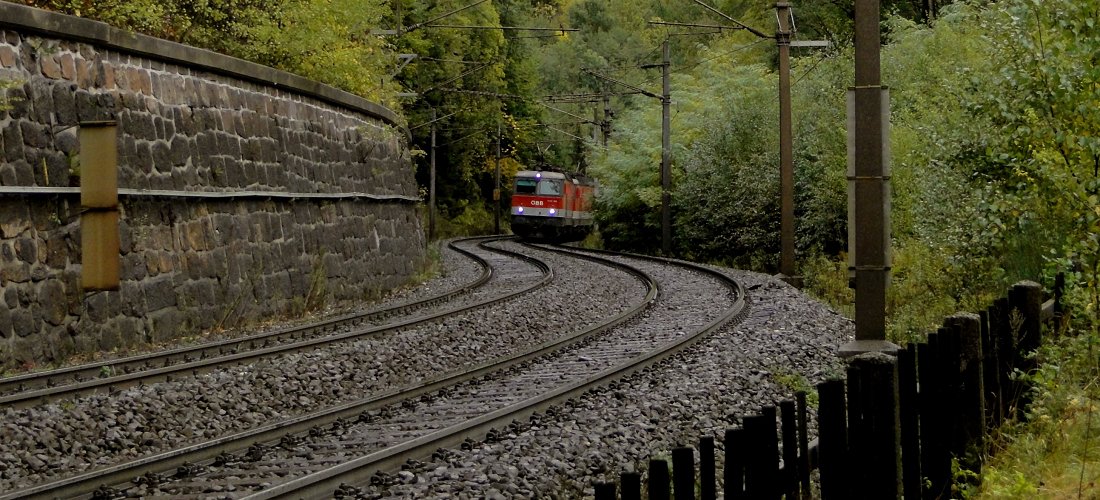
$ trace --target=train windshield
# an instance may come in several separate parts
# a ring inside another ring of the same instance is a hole
[[[536,194],[536,187],[539,181],[537,179],[527,178],[517,178],[516,180],[515,193],[520,194]]]
[[[543,179],[538,182],[537,195],[560,196],[562,192],[562,180]]]

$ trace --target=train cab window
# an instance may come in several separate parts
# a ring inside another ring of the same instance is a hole
[[[538,184],[537,194],[541,195],[556,196],[560,196],[562,192],[562,181],[550,179],[543,179]]]
[[[515,194],[535,194],[538,183],[538,179],[521,178],[516,179]]]

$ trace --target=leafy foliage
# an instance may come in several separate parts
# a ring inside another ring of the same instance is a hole
[[[689,255],[706,260],[725,260],[749,266],[757,259],[757,267],[774,267],[779,245],[779,199],[775,195],[779,190],[778,135],[766,132],[777,128],[778,107],[775,99],[776,79],[765,77],[766,69],[761,65],[751,65],[725,72],[718,69],[704,75],[720,79],[734,77],[721,83],[742,90],[735,98],[724,100],[720,105],[698,109],[706,115],[692,121],[703,126],[694,146],[683,157],[684,174],[675,189],[677,238],[678,244]]]
[[[1000,5],[990,23],[1003,27],[991,40],[1003,70],[995,75],[994,84],[1004,91],[977,98],[973,110],[991,115],[998,134],[985,137],[987,152],[981,173],[1005,195],[990,201],[985,210],[997,229],[1039,239],[1047,244],[1025,246],[1014,238],[1005,238],[1005,248],[1016,253],[1028,246],[1033,260],[1053,256],[1058,267],[1072,266],[1091,298],[1086,307],[1094,330],[1100,322],[1097,279],[1100,274],[1100,68],[1100,32],[1097,28],[1100,0],[1038,2],[1017,0]]]
[[[380,37],[368,35],[370,28],[378,26],[387,11],[384,0],[284,0],[283,8],[277,10],[270,21],[257,23],[247,29],[247,44],[234,51],[249,59],[318,80],[383,103],[392,104],[397,88],[386,78],[394,63],[393,57]],[[208,34],[211,39],[217,38],[217,32]]]
[[[383,102],[392,102],[396,88],[382,79],[393,62],[393,55],[385,50],[386,44],[380,37],[367,35],[371,27],[377,26],[388,9],[384,0],[168,0],[110,0],[93,2],[81,0],[23,0],[28,5],[99,20],[121,28],[216,51],[299,74]]]
[[[1025,420],[1008,424],[997,436],[993,443],[995,453],[983,471],[984,475],[978,498],[1091,498],[1095,496],[1100,475],[1100,446],[1096,445],[1100,413],[1100,370],[1097,362],[1098,336],[1094,334],[1058,337],[1043,346],[1037,354],[1039,368],[1035,373],[1019,375],[1035,386],[1033,403]]]
[[[535,127],[540,111],[527,98],[533,92],[536,72],[530,52],[533,48],[520,37],[522,32],[471,28],[424,27],[409,31],[396,41],[399,52],[418,54],[417,58],[398,75],[398,80],[408,91],[417,93],[416,99],[405,106],[411,125],[426,124],[437,116],[437,180],[440,213],[445,217],[455,217],[467,212],[471,204],[491,204],[493,189],[510,185],[508,173],[521,169],[534,158]],[[539,13],[554,12],[554,2],[538,2],[533,14],[527,7],[531,3],[516,0],[481,3],[469,9],[459,10],[472,2],[448,1],[431,4],[401,0],[393,24],[407,27],[458,10],[436,22],[441,26],[537,26]],[[494,167],[498,137],[505,165],[502,186],[494,186]],[[414,142],[427,146],[430,142],[430,127],[414,128]],[[424,185],[428,182],[428,157],[418,160],[418,177]],[[499,203],[507,203],[506,196]]]

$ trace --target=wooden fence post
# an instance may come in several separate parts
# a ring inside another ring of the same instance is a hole
[[[670,486],[668,466],[667,462],[663,460],[650,459],[649,466],[648,500],[670,500],[669,494]]]
[[[862,406],[860,427],[850,427],[851,434],[859,436],[864,454],[851,457],[859,462],[857,466],[861,471],[860,497],[882,499],[899,498],[901,493],[901,466],[898,400],[898,380],[896,358],[882,353],[868,353],[854,357],[850,363],[857,368],[856,373],[859,378],[860,399]]]
[[[614,483],[608,482],[597,482],[595,485],[595,490],[594,494],[595,500],[616,500],[616,487]]]
[[[845,482],[853,486],[862,483],[865,471],[857,465],[857,461],[867,453],[864,441],[864,435],[856,430],[863,428],[863,392],[860,386],[859,365],[850,362],[846,370],[847,382],[847,411],[848,465],[846,469],[844,478]]]
[[[798,455],[797,428],[794,401],[784,400],[780,404],[782,456],[783,460],[783,467],[780,482],[781,486],[780,491],[791,499],[798,498]]]
[[[844,392],[845,386],[844,381],[835,379],[823,382],[817,386],[819,397],[818,427],[819,431],[819,462],[821,495],[823,500],[841,500],[849,498],[847,477],[847,464],[848,456],[845,396]]]
[[[808,418],[807,395],[805,391],[798,391],[796,394],[796,401],[798,417],[798,444],[799,448],[798,461],[798,479],[801,490],[801,500],[809,500],[811,496],[809,443],[808,428]]]
[[[981,340],[981,324],[979,315],[969,313],[958,313],[949,318],[960,346],[959,352],[961,373],[960,400],[957,409],[960,422],[959,430],[962,450],[957,456],[962,466],[971,471],[980,474],[986,433],[985,418],[985,393],[983,381],[984,370]]]
[[[726,429],[724,440],[725,452],[724,479],[724,498],[731,500],[740,500],[746,498],[744,490],[744,476],[746,459],[744,453],[746,446],[745,430],[741,429]]]
[[[763,407],[761,414],[744,418],[744,429],[752,459],[745,461],[745,490],[748,498],[757,499],[769,499],[778,498],[779,491],[777,487],[778,467],[778,440],[776,428],[776,410],[774,406]]]
[[[1012,290],[1009,294],[1009,299],[1014,301],[1011,307],[1020,309],[1024,316],[1023,328],[1020,332],[1020,355],[1026,354],[1036,350],[1043,341],[1042,325],[1043,311],[1043,286],[1034,281],[1021,281],[1012,286]],[[1017,296],[1014,300],[1013,295]]]
[[[777,409],[775,406],[765,406],[760,410],[763,416],[770,425],[764,434],[765,440],[765,446],[764,450],[765,454],[761,457],[767,466],[765,470],[769,479],[766,484],[771,484],[765,491],[765,498],[779,500],[782,493],[780,487],[780,474],[779,467],[780,463],[779,436],[777,429],[777,424],[778,420]]]
[[[1064,313],[1064,306],[1065,274],[1064,272],[1058,272],[1055,278],[1055,283],[1053,291],[1054,297],[1054,306],[1055,326],[1061,326],[1061,318]]]
[[[920,463],[921,454],[919,436],[919,421],[918,417],[920,408],[918,397],[916,354],[916,344],[910,342],[906,349],[898,351],[899,418],[901,427],[902,473],[903,492],[906,499],[919,499],[922,481]]]
[[[711,436],[705,436],[700,438],[699,446],[700,456],[700,500],[715,500],[717,496],[716,488],[715,465],[715,454],[714,438]]]
[[[1026,355],[1031,352],[1037,350],[1041,343],[1041,326],[1042,288],[1039,284],[1032,281],[1021,281],[1014,285],[1009,293],[1009,299],[1013,310],[1017,310],[1022,316],[1022,323],[1017,334],[1017,347],[1015,353],[1015,361],[1016,367],[1025,373],[1031,373],[1036,367],[1035,359]],[[1025,415],[1025,409],[1030,402],[1029,385],[1019,383],[1017,391],[1016,416],[1022,419]]]
[[[945,442],[948,434],[944,421],[943,378],[944,366],[941,362],[940,338],[938,333],[928,334],[928,342],[917,345],[920,415],[921,470],[923,476],[928,482],[922,498],[929,499],[937,499],[947,492],[950,482],[950,456]]]
[[[943,438],[949,455],[961,457],[965,449],[963,426],[961,419],[951,414],[961,407],[962,369],[961,346],[960,337],[954,332],[954,328],[945,318],[944,325],[937,332],[938,341],[937,345],[940,350],[939,361],[944,371],[939,375],[942,382],[940,403],[941,421],[944,433]]]
[[[689,447],[677,447],[672,450],[674,497],[675,500],[695,500],[695,473],[694,450]]]
[[[991,319],[993,315],[993,307],[979,313],[983,355],[983,384],[985,396],[985,404],[987,428],[992,428],[1000,425],[1001,419],[1001,396],[998,353],[998,346],[992,326]]]
[[[1023,323],[1018,335],[1018,365],[1024,366],[1025,362],[1028,369],[1034,368],[1034,361],[1025,359],[1024,355],[1037,349],[1041,343],[1041,328],[1042,286],[1032,281],[1021,281],[1012,286],[1009,296],[1012,307],[1020,311],[1023,316]]]
[[[999,411],[1002,421],[1011,417],[1010,410],[1016,402],[1017,388],[1011,376],[1015,367],[1017,346],[1015,333],[1011,326],[1011,306],[1008,297],[1003,297],[995,300],[991,309],[990,320],[991,337],[997,345],[999,384],[1001,392],[999,402]]]
[[[943,356],[941,360],[947,365],[945,389],[949,392],[945,402],[945,408],[957,410],[962,403],[962,357],[961,353],[962,347],[961,337],[956,332],[954,326],[945,318],[944,325],[940,330],[941,349],[943,349]],[[960,454],[963,446],[961,438],[963,425],[959,418],[949,418],[951,433],[949,437],[951,452],[958,450]]]
[[[641,475],[636,472],[625,472],[620,475],[621,500],[641,500]]]

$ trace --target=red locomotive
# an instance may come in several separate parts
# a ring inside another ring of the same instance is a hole
[[[596,190],[596,182],[592,179],[581,175],[554,171],[541,170],[537,171],[527,170],[517,172],[511,204],[512,222],[512,231],[523,238],[559,241],[576,241],[584,238],[593,227],[594,220],[592,208]]]

